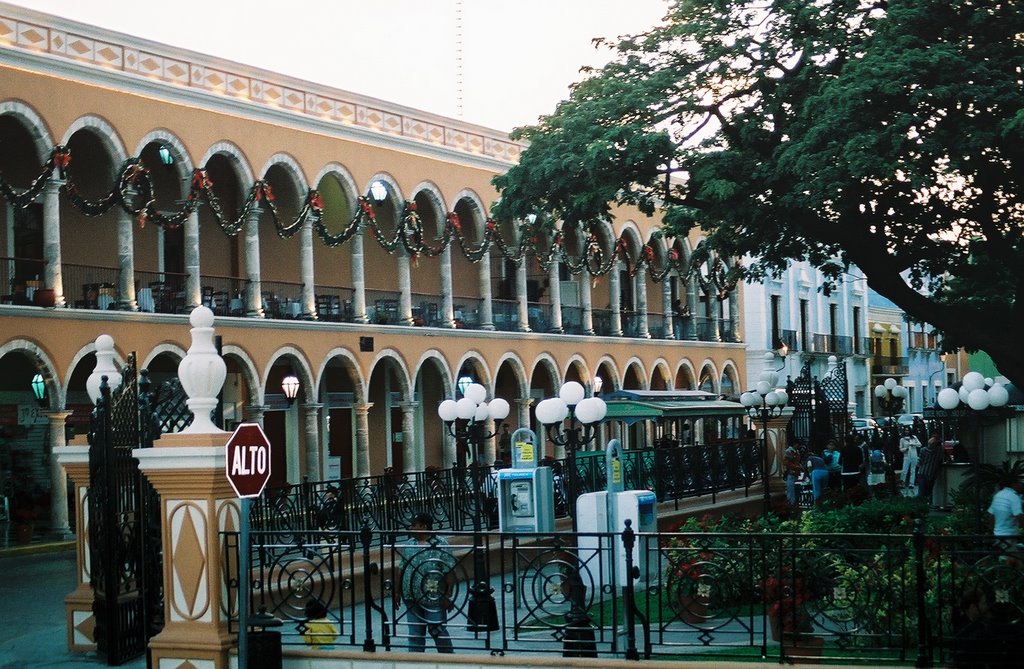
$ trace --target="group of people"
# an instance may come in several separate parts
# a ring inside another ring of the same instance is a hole
[[[829,490],[846,490],[863,483],[871,490],[886,483],[892,463],[888,462],[880,440],[870,440],[856,433],[847,436],[842,446],[833,438],[828,439],[820,451],[812,450],[801,444],[790,445],[785,451],[783,461],[783,474],[786,485],[787,501],[792,507],[798,505],[797,484],[801,481],[809,481],[815,503]],[[917,487],[917,495],[930,501],[933,489],[944,454],[942,445],[937,432],[932,432],[926,443],[922,443],[910,427],[905,427],[901,434],[898,448],[903,460],[899,475],[899,487],[904,488]]]

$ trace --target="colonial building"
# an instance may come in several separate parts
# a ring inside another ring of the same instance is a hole
[[[531,406],[569,380],[616,389],[702,389],[732,393],[743,385],[746,353],[739,339],[740,294],[713,267],[691,268],[687,261],[699,238],[669,239],[657,233],[658,221],[628,209],[616,210],[613,224],[574,228],[555,222],[491,220],[492,178],[514,164],[522,148],[503,132],[0,3],[0,288],[0,423],[0,481],[16,503],[49,512],[54,531],[66,528],[63,475],[50,453],[65,444],[65,422],[83,432],[90,411],[85,382],[95,363],[95,339],[111,334],[121,363],[133,352],[156,384],[174,378],[189,341],[188,312],[201,303],[213,308],[229,375],[223,394],[224,425],[259,420],[275,445],[274,484],[450,465],[456,452],[435,411],[467,376],[512,404],[511,424],[535,426]],[[858,307],[845,300],[836,306],[848,335]],[[295,401],[285,398],[281,382],[292,375],[299,381]],[[29,388],[37,373],[45,389],[39,408]],[[756,345],[766,347],[772,338],[761,332]]]

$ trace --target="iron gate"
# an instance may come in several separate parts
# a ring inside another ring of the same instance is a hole
[[[88,503],[91,570],[97,651],[109,665],[120,665],[146,652],[147,641],[163,628],[162,556],[159,497],[140,471],[131,450],[153,446],[152,409],[146,372],[142,372],[142,382],[137,378],[135,353],[131,353],[122,371],[122,385],[112,393],[105,376],[101,385],[101,396],[93,413],[90,437],[90,485]]]
[[[820,380],[811,375],[811,364],[808,359],[804,364],[798,377],[787,381],[787,393],[794,412],[787,429],[789,443],[800,443],[818,450],[830,438],[835,438],[841,446],[848,429],[848,387],[845,365],[841,361]]]

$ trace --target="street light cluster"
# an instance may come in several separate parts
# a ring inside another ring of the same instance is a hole
[[[779,370],[767,369],[760,374],[759,379],[753,390],[742,393],[739,401],[746,409],[747,414],[751,419],[760,420],[762,424],[762,446],[763,511],[766,516],[770,511],[771,505],[770,492],[768,480],[771,468],[768,450],[768,423],[771,418],[782,415],[789,398],[785,390],[775,387],[779,382]],[[765,363],[770,366],[775,357],[775,353],[765,353]]]
[[[938,405],[945,410],[952,410],[963,404],[976,411],[984,411],[990,407],[997,408],[1005,406],[1010,398],[1008,392],[1002,384],[984,377],[979,372],[969,372],[963,377],[960,389],[946,388],[940,391],[937,398]]]
[[[541,401],[537,404],[535,411],[538,420],[545,425],[554,425],[562,422],[572,414],[579,422],[585,425],[591,425],[599,422],[605,417],[607,410],[607,404],[599,397],[585,397],[585,389],[579,382],[569,381],[562,386],[557,397],[548,398]]]
[[[438,407],[438,415],[445,423],[450,423],[456,420],[463,420],[477,422],[483,422],[489,418],[499,421],[503,420],[508,416],[510,409],[509,403],[501,398],[494,398],[488,403],[486,399],[486,390],[483,385],[476,383],[470,383],[464,387],[463,397],[457,400],[449,399],[442,401]]]
[[[888,413],[894,413],[899,410],[903,402],[909,395],[907,388],[899,384],[896,379],[890,377],[885,379],[883,383],[875,386],[874,393],[879,402],[881,408]]]

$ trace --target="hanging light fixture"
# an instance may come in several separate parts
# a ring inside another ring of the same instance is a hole
[[[45,407],[47,403],[46,398],[46,387],[44,378],[40,373],[36,373],[31,381],[31,388],[34,396],[40,407]]]
[[[462,375],[457,381],[456,385],[458,397],[465,397],[467,388],[474,383],[473,378],[469,375]]]
[[[174,158],[168,146],[163,144],[161,144],[158,150],[158,153],[161,164],[167,167],[173,166]]]
[[[386,185],[381,180],[375,180],[370,185],[369,189],[371,197],[376,205],[381,205],[387,200],[388,192]]]
[[[289,374],[282,381],[281,386],[289,406],[291,406],[297,396],[300,385],[299,379],[294,375]]]

